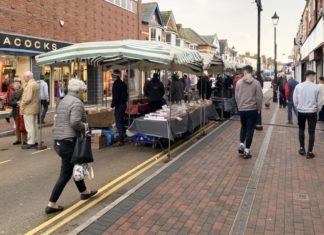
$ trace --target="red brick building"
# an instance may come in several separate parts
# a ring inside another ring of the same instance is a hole
[[[89,41],[104,41],[128,39],[140,39],[142,23],[141,18],[141,0],[30,0],[2,0],[0,8],[0,80],[11,80],[15,75],[22,76],[24,71],[28,70],[32,70],[37,78],[41,72],[46,75],[47,80],[51,85],[51,95],[54,99],[56,88],[60,83],[64,85],[71,76],[77,73],[78,68],[74,63],[70,64],[58,65],[54,67],[44,67],[40,68],[35,65],[34,57],[41,53],[57,49],[70,44]],[[87,97],[90,103],[97,103],[102,101],[104,92],[109,97],[110,81],[109,75],[95,70],[84,64],[80,66],[81,74],[81,78],[88,83],[89,91]],[[98,89],[103,91],[95,94]]]

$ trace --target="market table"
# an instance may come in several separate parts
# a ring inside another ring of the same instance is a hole
[[[210,105],[205,107],[201,107],[181,117],[181,120],[175,119],[171,120],[171,129],[169,126],[170,121],[156,120],[147,120],[142,117],[135,119],[129,128],[128,131],[134,134],[138,134],[137,133],[156,137],[169,139],[174,142],[175,137],[178,135],[189,132],[193,132],[203,121],[200,115],[204,112],[205,116],[204,120],[206,121],[209,119],[217,119],[218,115],[213,105]],[[170,129],[170,137],[169,135],[169,131]]]
[[[169,139],[174,142],[175,137],[180,134],[186,133],[188,130],[189,115],[184,115],[186,116],[181,117],[181,120],[175,119],[170,121],[154,120],[146,120],[142,117],[135,119],[129,128],[128,131],[135,134],[138,133],[142,134],[156,137]],[[169,123],[171,123],[171,128],[169,127]],[[169,132],[168,130],[170,130],[170,134]]]
[[[193,133],[195,129],[201,125],[202,123],[206,122],[210,119],[215,119],[213,120],[219,119],[219,116],[214,106],[215,105],[210,105],[203,107],[199,107],[199,108],[191,112],[189,112],[189,122],[188,131],[192,133]]]

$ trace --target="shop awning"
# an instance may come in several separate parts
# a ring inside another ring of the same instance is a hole
[[[173,70],[180,70],[185,71],[190,70],[198,72],[202,70],[203,64],[203,60],[199,53],[190,49],[175,47],[165,43],[153,41],[127,40],[115,41],[93,42],[81,43],[70,46],[54,51],[43,54],[36,57],[37,65],[47,65],[62,62],[77,61],[82,60],[94,65],[108,65],[125,66],[131,64],[134,69],[134,67],[149,68],[157,68]]]

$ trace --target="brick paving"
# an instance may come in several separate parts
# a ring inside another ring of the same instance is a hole
[[[239,122],[234,120],[229,122],[207,138],[202,144],[195,147],[146,184],[83,231],[80,234],[229,234],[236,218],[264,138],[269,127],[265,124],[263,132],[256,132],[252,149],[253,159],[247,160],[238,157],[237,151],[239,128]],[[255,196],[245,229],[241,234],[324,234],[324,173],[323,168],[324,160],[323,133],[317,132],[317,140],[315,148],[316,158],[311,160],[301,157],[297,153],[298,147],[297,128],[274,126],[268,149],[255,194]],[[269,123],[275,110],[275,105],[271,105],[271,109],[263,111],[263,123]],[[276,124],[285,125],[286,119],[286,110],[279,110],[276,120]]]

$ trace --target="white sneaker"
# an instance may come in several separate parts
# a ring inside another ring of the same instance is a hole
[[[238,153],[242,155],[244,154],[245,147],[243,143],[241,143],[239,149],[238,148]]]
[[[244,159],[247,159],[252,158],[252,154],[251,156],[250,151],[249,149],[245,149],[244,152]]]

